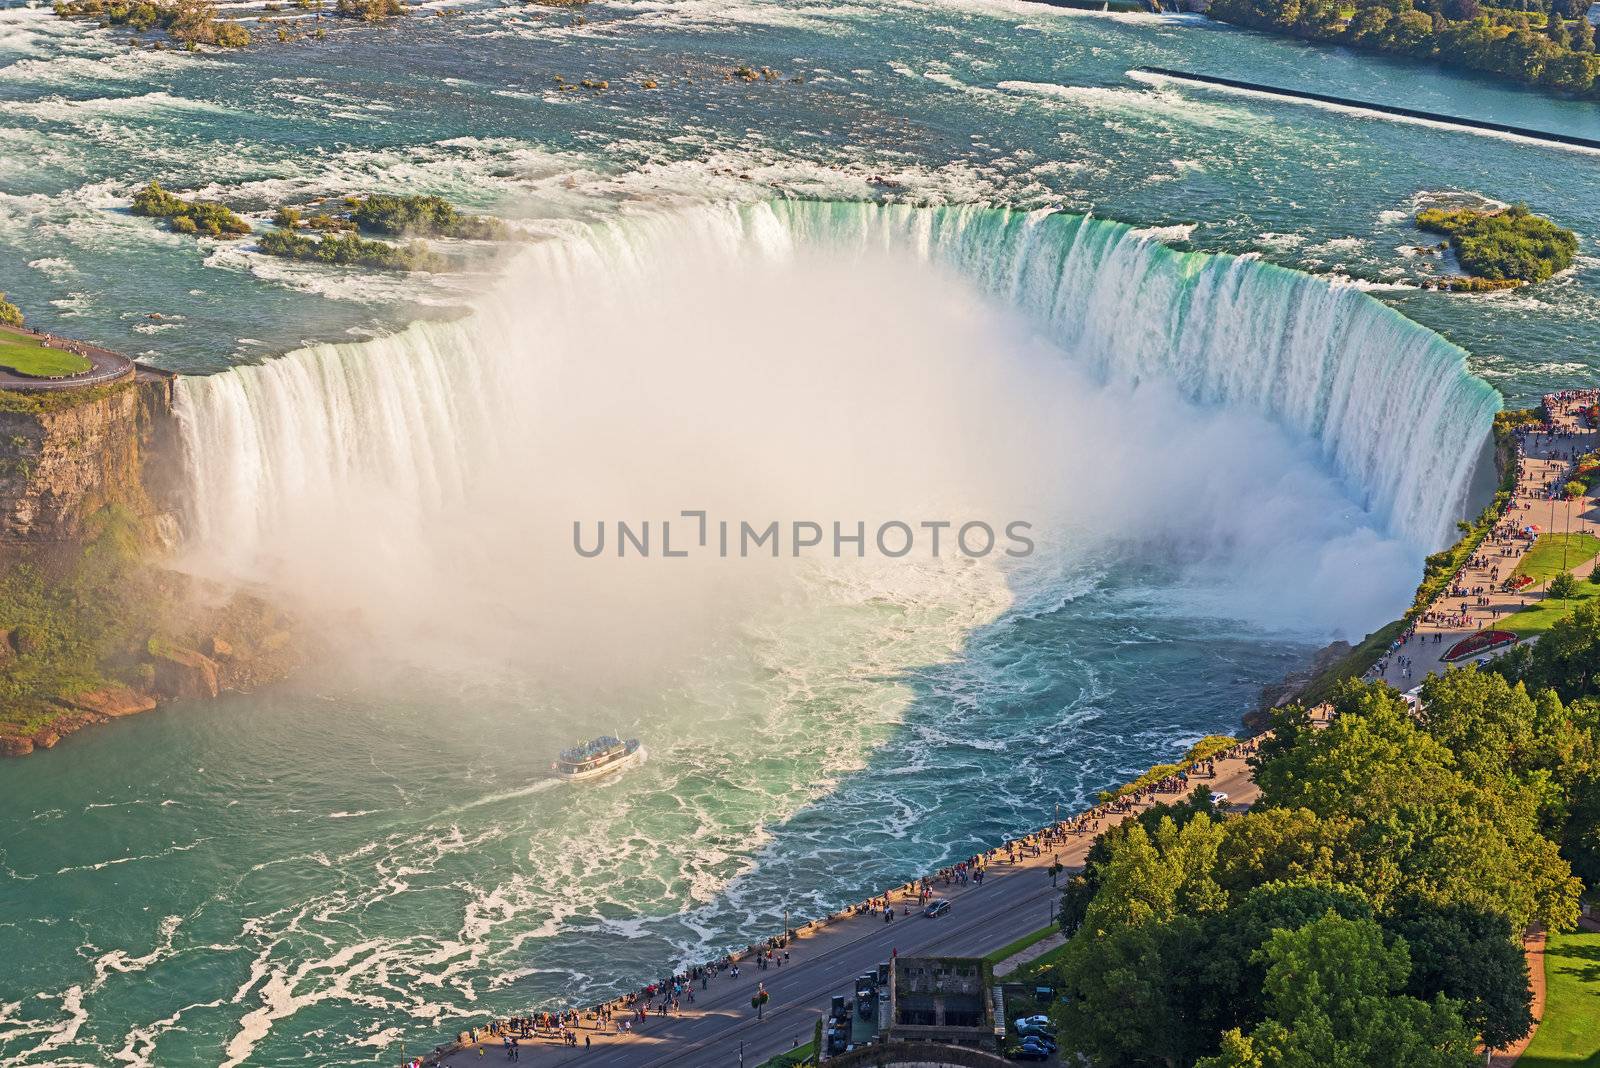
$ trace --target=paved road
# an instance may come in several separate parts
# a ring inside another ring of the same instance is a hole
[[[984,884],[937,891],[953,903],[950,912],[935,920],[924,919],[914,907],[911,915],[886,924],[881,918],[855,917],[803,931],[792,948],[792,963],[763,972],[743,962],[739,979],[718,975],[705,991],[696,990],[697,1002],[679,1017],[650,1017],[626,1037],[583,1028],[577,1049],[535,1040],[523,1045],[521,1060],[547,1066],[575,1060],[599,1068],[658,1068],[669,1065],[739,1065],[742,1044],[744,1065],[753,1068],[770,1057],[811,1040],[815,1021],[825,1014],[831,994],[853,995],[853,979],[898,952],[902,955],[982,956],[1048,924],[1060,895],[1047,874],[1055,851],[1048,848],[1041,856],[1017,862],[992,861]],[[1217,777],[1205,784],[1228,794],[1234,806],[1248,805],[1258,794],[1242,758],[1219,762]],[[497,1043],[489,1043],[481,1059],[476,1049],[454,1053],[440,1063],[460,1068],[505,1058]],[[1069,870],[1080,868],[1093,835],[1071,836],[1058,853]],[[761,1021],[756,1020],[749,1003],[759,981],[772,997]],[[589,1036],[595,1044],[586,1052],[581,1036]]]

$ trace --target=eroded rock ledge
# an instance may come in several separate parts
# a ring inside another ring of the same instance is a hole
[[[169,569],[167,559],[179,536],[178,497],[183,460],[172,408],[173,376],[143,367],[136,375],[115,384],[45,393],[0,392],[0,755],[17,756],[52,747],[68,734],[113,719],[148,711],[165,701],[209,699],[226,690],[248,690],[286,676],[299,665],[302,651],[294,621],[254,592],[232,589]]]

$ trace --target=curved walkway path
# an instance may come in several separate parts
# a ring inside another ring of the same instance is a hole
[[[44,378],[21,374],[0,366],[0,389],[24,392],[54,391],[83,388],[116,382],[133,375],[136,369],[133,361],[122,354],[79,341],[59,338],[16,327],[0,326],[0,341],[10,336],[43,343],[52,348],[75,353],[89,360],[93,366],[89,371],[62,378]]]

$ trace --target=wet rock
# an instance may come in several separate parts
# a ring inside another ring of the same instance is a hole
[[[71,707],[103,716],[114,718],[141,713],[154,709],[157,704],[155,699],[122,685],[113,685],[101,689],[78,695],[71,700]]]
[[[0,756],[24,756],[32,753],[34,749],[33,741],[27,737],[11,735],[0,735]]]
[[[163,645],[152,651],[155,672],[154,683],[157,693],[161,696],[180,699],[215,698],[220,691],[217,663],[196,650],[170,645]]]
[[[229,660],[234,656],[234,650],[230,643],[220,637],[215,636],[210,639],[208,648],[209,654],[213,659],[222,660]]]

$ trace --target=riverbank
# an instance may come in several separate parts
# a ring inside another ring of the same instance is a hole
[[[1569,391],[1544,397],[1541,422],[1510,428],[1515,451],[1513,481],[1491,523],[1467,547],[1466,559],[1451,574],[1449,582],[1408,617],[1409,623],[1395,638],[1383,657],[1364,673],[1365,678],[1380,679],[1405,692],[1428,676],[1487,656],[1455,655],[1460,642],[1491,629],[1515,627],[1515,617],[1526,609],[1536,609],[1547,594],[1549,582],[1534,582],[1514,590],[1505,589],[1508,580],[1536,545],[1539,533],[1580,533],[1600,529],[1600,512],[1593,497],[1566,498],[1562,492],[1578,456],[1600,445],[1600,431],[1587,425],[1582,413],[1600,397],[1596,391]],[[1571,566],[1580,577],[1587,577],[1594,561],[1573,559]]]
[[[796,926],[760,943],[731,949],[697,966],[672,965],[660,980],[597,1005],[530,1007],[526,1029],[505,1018],[484,1022],[415,1060],[419,1064],[463,1067],[476,1061],[481,1049],[502,1046],[507,1034],[528,1032],[520,1051],[545,1064],[576,1057],[604,1068],[657,1068],[686,1063],[754,1063],[804,1042],[827,1011],[829,995],[848,991],[854,978],[896,955],[982,956],[1027,939],[1051,921],[1067,876],[1080,869],[1098,834],[1201,785],[1228,795],[1229,810],[1246,810],[1257,795],[1248,762],[1260,743],[1259,738],[1236,744],[1185,776],[1172,776],[904,884]],[[951,911],[935,920],[920,916],[921,909],[932,900],[949,900]],[[758,1020],[749,1000],[758,989],[771,995]]]

